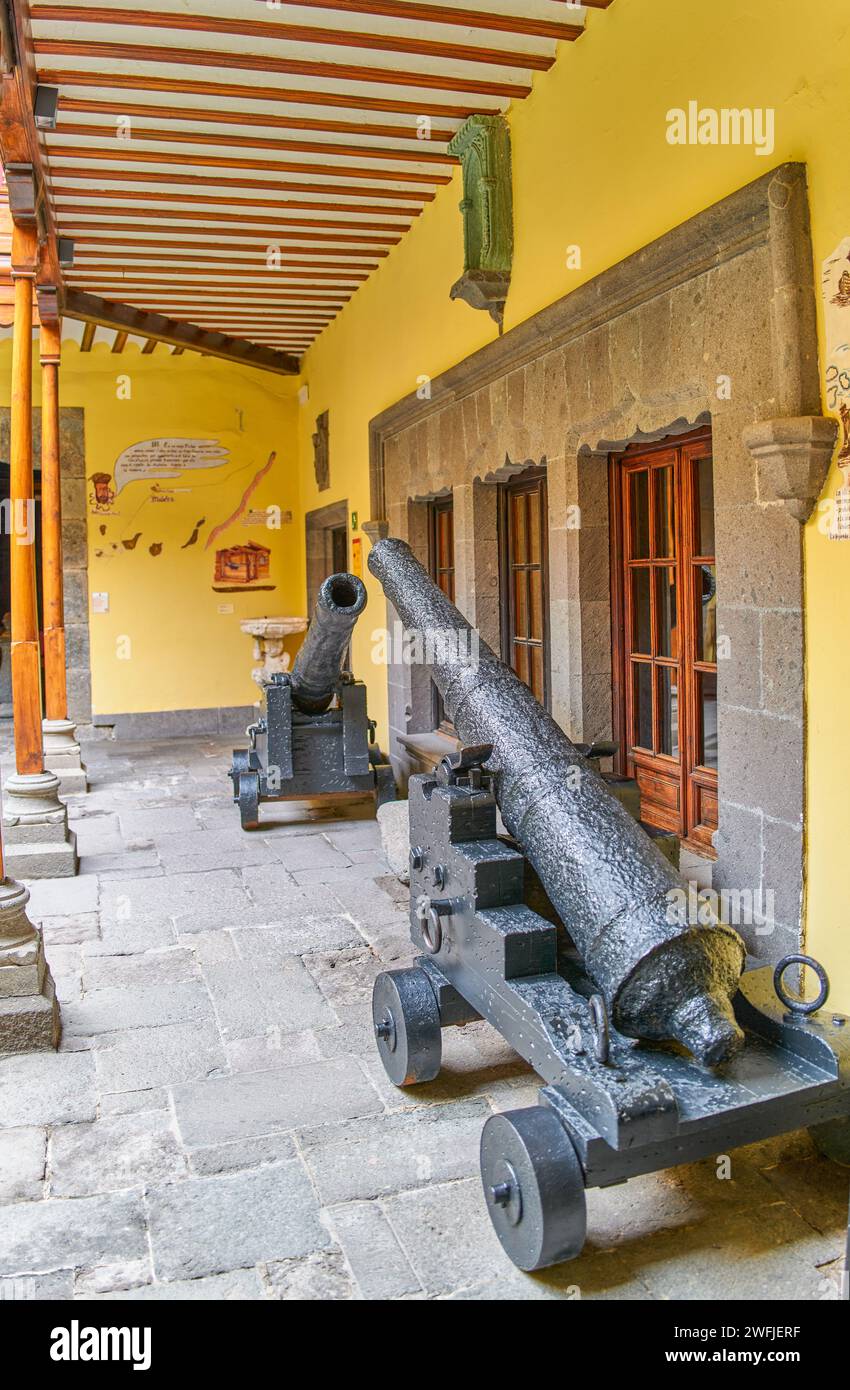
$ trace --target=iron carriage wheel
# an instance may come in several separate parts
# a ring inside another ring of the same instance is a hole
[[[237,749],[233,751],[233,760],[228,775],[232,783],[233,789],[233,800],[238,803],[238,784],[241,773],[250,770],[250,755],[249,750]]]
[[[246,830],[258,828],[259,823],[259,801],[260,789],[259,774],[251,770],[244,770],[239,772],[238,779],[238,802],[242,829]]]
[[[493,1115],[483,1126],[480,1154],[481,1174],[489,1215],[503,1249],[517,1267],[529,1273],[579,1256],[586,1240],[586,1197],[583,1171],[569,1134],[554,1111],[542,1105]]]
[[[415,967],[380,973],[375,981],[372,1004],[373,1020],[378,1051],[386,1073],[395,1085],[404,1086],[436,1079],[441,1067],[441,1029],[439,1009],[434,991],[424,970]]]

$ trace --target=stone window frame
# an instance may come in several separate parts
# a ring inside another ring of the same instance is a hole
[[[611,733],[609,457],[628,448],[710,424],[717,467],[719,631],[730,637],[734,659],[722,664],[719,680],[720,808],[714,887],[774,894],[775,923],[770,934],[745,933],[759,954],[776,958],[802,945],[805,740],[802,524],[810,515],[829,471],[838,424],[821,413],[814,267],[804,164],[784,164],[692,218],[433,379],[428,401],[412,392],[370,423],[371,538],[400,534],[424,558],[417,507],[449,487],[454,492],[458,606],[498,651],[498,574],[490,560],[496,541],[494,484],[529,465],[546,463],[549,486],[552,714],[575,740]],[[409,768],[402,737],[428,722],[421,673],[404,666],[388,671],[391,754],[402,781]],[[732,372],[733,398],[720,405],[720,372]],[[406,492],[404,477],[428,481],[429,490]],[[566,524],[572,507],[581,515],[578,528]]]

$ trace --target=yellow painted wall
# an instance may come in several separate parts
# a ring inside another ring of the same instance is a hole
[[[505,327],[516,324],[699,211],[789,159],[808,163],[816,267],[850,231],[850,184],[846,169],[850,134],[850,0],[810,0],[803,6],[766,0],[735,0],[734,6],[695,0],[616,0],[607,12],[590,12],[587,32],[575,45],[564,45],[551,72],[535,76],[533,94],[512,112],[516,253]],[[369,517],[368,421],[414,388],[420,375],[434,376],[493,338],[496,329],[486,316],[448,298],[448,289],[463,267],[458,175],[309,352],[303,365],[311,401],[299,413],[302,506],[307,509],[346,497],[363,521]],[[808,944],[835,977],[835,1002],[850,1011],[850,934],[843,883],[844,841],[850,760],[842,707],[850,681],[850,645],[843,636],[850,593],[850,546],[831,542],[810,523],[806,532],[809,736],[808,791]],[[691,101],[714,107],[772,107],[776,113],[776,148],[768,158],[743,147],[674,147],[666,141],[666,113]],[[383,619],[379,589],[368,580],[372,605],[354,639],[355,668],[370,681],[370,709],[386,718],[385,673],[370,666],[370,630]],[[332,490],[318,495],[312,471],[310,437],[318,413],[330,409]],[[568,271],[565,252],[574,243],[582,248],[582,269]],[[835,467],[829,490],[840,481]]]
[[[90,612],[93,711],[104,714],[246,705],[256,701],[251,640],[239,630],[240,619],[262,615],[303,613],[303,529],[300,523],[296,455],[295,381],[190,353],[176,358],[162,346],[146,357],[132,344],[119,356],[100,343],[88,355],[66,340],[62,351],[60,405],[85,408],[87,478],[98,471],[114,477],[116,461],[129,445],[161,437],[187,437],[220,442],[230,452],[228,461],[213,469],[197,469],[173,478],[128,481],[104,514],[88,509],[89,591],[109,594],[109,612]],[[251,540],[271,549],[270,592],[214,593],[215,551]],[[278,459],[248,503],[252,509],[291,511],[292,521],[279,527],[233,525],[208,549],[204,549],[212,527],[235,512],[245,488],[274,450]],[[200,518],[206,519],[195,544],[184,548]],[[152,502],[154,482],[169,501]],[[132,550],[122,544],[141,533]],[[0,371],[8,392],[9,370]],[[35,370],[35,404],[40,403]]]

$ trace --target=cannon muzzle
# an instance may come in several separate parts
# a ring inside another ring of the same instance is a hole
[[[680,1042],[702,1062],[713,1066],[730,1058],[744,1042],[731,1005],[745,962],[745,946],[735,931],[718,921],[708,925],[688,923],[681,905],[688,899],[684,881],[605,785],[603,780],[515,674],[476,633],[430,578],[403,540],[389,539],[376,543],[367,561],[406,628],[415,631],[447,711],[464,743],[494,746],[488,766],[495,774],[495,794],[507,828],[523,848],[604,997],[614,1026],[623,1034],[640,1039]]]
[[[367,602],[366,588],[359,578],[349,573],[337,573],[327,578],[320,588],[311,625],[305,641],[296,658],[291,675],[291,692],[294,703],[305,714],[320,714],[328,708],[334,696],[346,650],[354,627]]]

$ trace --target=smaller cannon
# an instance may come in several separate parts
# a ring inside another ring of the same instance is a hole
[[[345,669],[345,660],[353,628],[368,599],[362,580],[349,573],[337,573],[325,580],[320,589],[309,633],[290,673],[276,673],[266,687],[259,720],[247,730],[251,747],[234,751],[230,775],[243,829],[255,829],[259,823],[259,804],[266,801],[295,800],[314,796],[374,793],[378,804],[396,796],[391,767],[375,742],[375,724],[367,715],[366,688]]]

